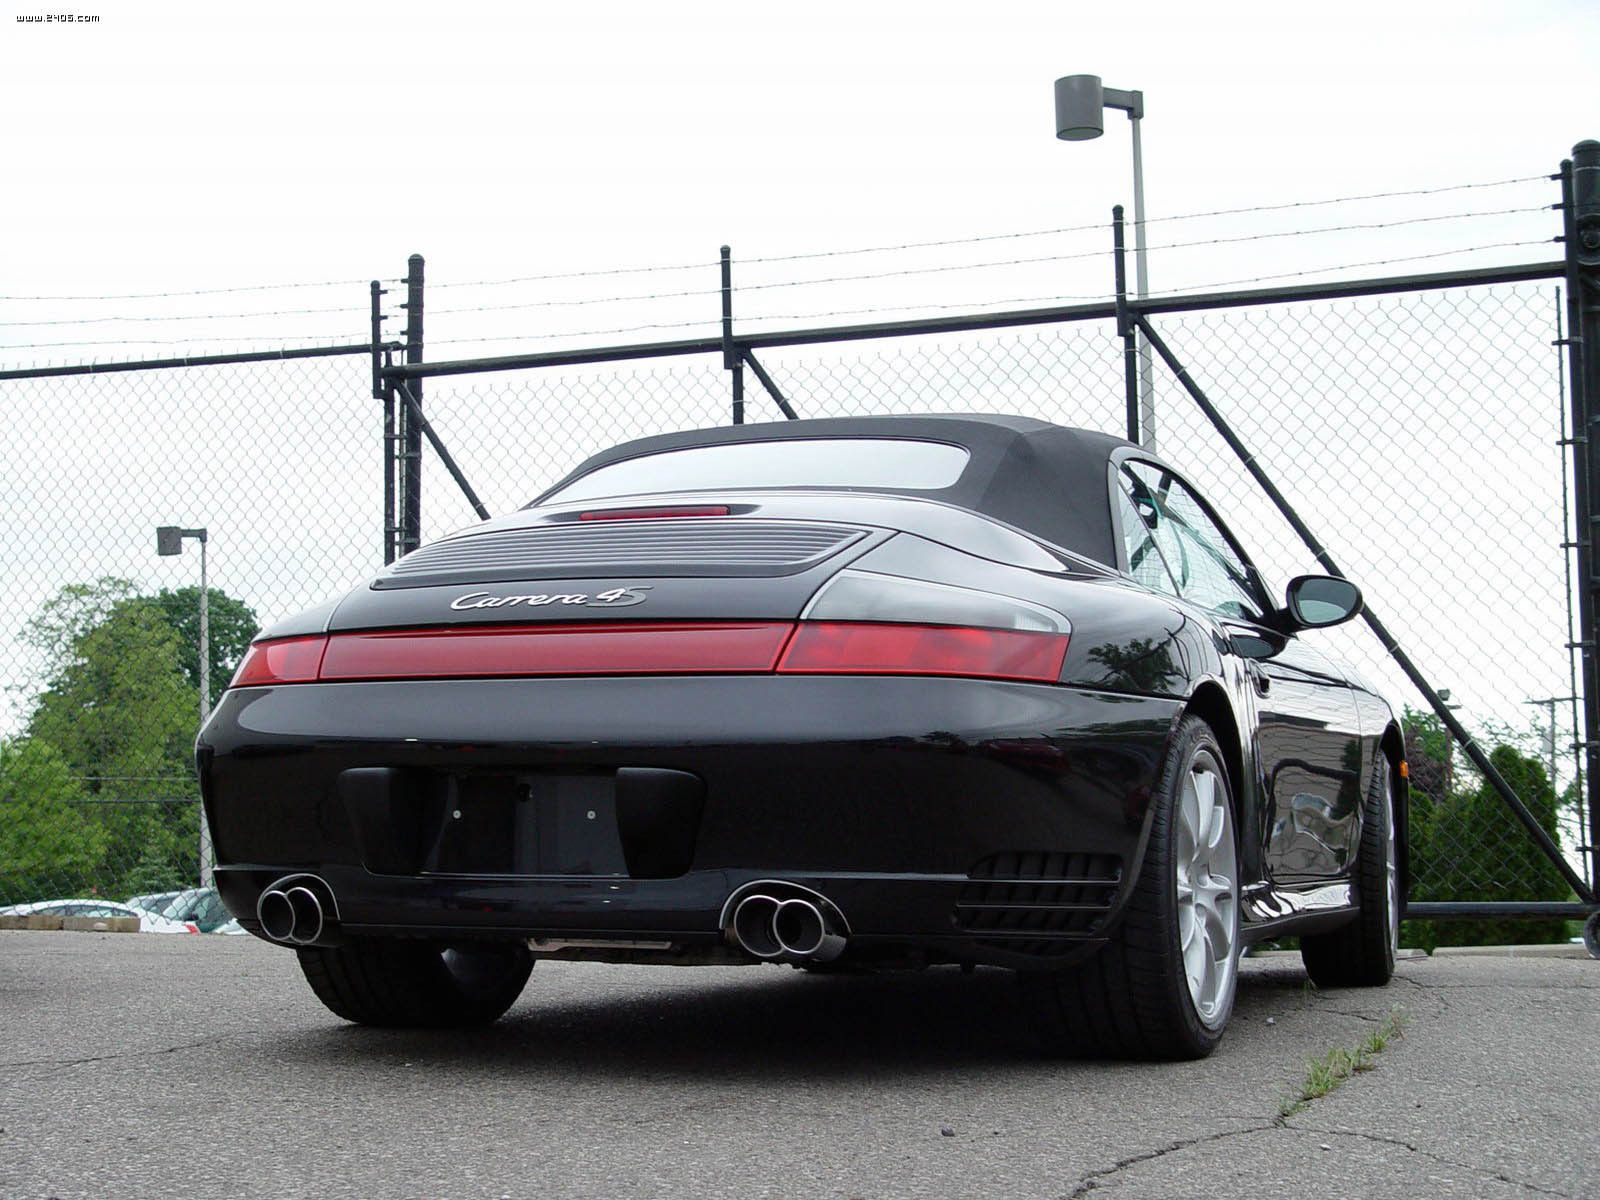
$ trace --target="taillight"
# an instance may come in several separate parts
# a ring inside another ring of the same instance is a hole
[[[802,614],[802,620],[821,621],[878,622],[912,625],[938,625],[1069,634],[1072,627],[1065,615],[1040,603],[997,593],[853,568],[839,572],[820,589]]]
[[[763,673],[772,671],[793,626],[788,622],[640,622],[634,623],[528,626],[499,626],[338,634],[331,636],[318,677],[323,680],[365,680],[417,678],[688,673]]]
[[[802,622],[777,667],[780,674],[843,674],[957,676],[1054,683],[1059,680],[1069,640],[1066,634],[945,626],[830,622]]]
[[[485,626],[356,632],[254,643],[229,686],[240,687],[331,681],[689,673],[771,673],[794,627],[791,621],[773,622],[655,622]]]
[[[317,679],[322,658],[328,643],[328,637],[315,635],[256,642],[251,645],[229,685],[235,687],[311,682]]]

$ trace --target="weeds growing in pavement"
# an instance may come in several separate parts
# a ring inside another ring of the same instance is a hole
[[[1310,1062],[1307,1076],[1298,1093],[1284,1102],[1279,1112],[1280,1121],[1303,1111],[1313,1101],[1328,1095],[1353,1075],[1373,1069],[1376,1056],[1382,1052],[1390,1042],[1401,1036],[1405,1017],[1403,1009],[1398,1005],[1353,1049],[1336,1047]]]

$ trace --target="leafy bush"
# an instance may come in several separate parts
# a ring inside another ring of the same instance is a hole
[[[1450,736],[1435,716],[1406,711],[1406,755],[1410,770],[1410,827],[1411,899],[1417,901],[1562,901],[1571,898],[1570,889],[1554,864],[1548,860],[1491,784],[1475,771],[1458,769]],[[1566,923],[1560,919],[1518,920],[1498,919],[1405,922],[1401,944],[1431,950],[1437,946],[1558,942],[1566,940]],[[1543,763],[1505,743],[1491,749],[1489,760],[1523,800],[1543,829],[1559,843],[1557,795]]]

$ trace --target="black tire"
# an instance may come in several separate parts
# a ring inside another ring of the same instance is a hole
[[[447,946],[434,942],[391,939],[352,939],[342,946],[300,948],[297,953],[304,976],[322,1003],[339,1017],[359,1024],[396,1028],[460,1028],[486,1025],[501,1016],[521,994],[534,963],[526,947],[515,943],[484,943]]]
[[[1237,865],[1231,892],[1232,939],[1228,990],[1209,1020],[1202,1020],[1187,980],[1181,946],[1175,853],[1179,840],[1178,806],[1184,782],[1198,763],[1215,773],[1218,803],[1227,807],[1227,828],[1237,864],[1237,821],[1223,755],[1211,727],[1192,716],[1180,724],[1152,801],[1152,825],[1143,863],[1113,940],[1088,960],[1069,970],[1025,973],[1021,983],[1045,1049],[1051,1053],[1149,1059],[1192,1059],[1208,1056],[1220,1040],[1232,1010],[1240,949]]]
[[[1301,957],[1313,983],[1320,988],[1383,986],[1394,973],[1398,925],[1393,908],[1398,902],[1398,889],[1391,893],[1390,883],[1391,855],[1399,851],[1392,837],[1394,822],[1392,767],[1386,756],[1380,753],[1364,803],[1362,835],[1353,879],[1359,908],[1357,919],[1327,933],[1300,936]]]

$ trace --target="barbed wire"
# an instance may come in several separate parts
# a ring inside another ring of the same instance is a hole
[[[9,328],[117,323],[163,323],[185,321],[231,320],[265,317],[368,313],[367,307],[346,306],[333,307],[254,311],[231,313],[190,314],[84,317],[0,322],[0,330]]]
[[[1110,247],[1095,250],[959,264],[952,264],[737,285],[734,292],[741,294],[779,289],[859,282],[1008,267],[1098,259],[1115,253]],[[1409,225],[1521,214],[1544,211],[1544,205],[1494,210],[1482,210],[1430,215],[1377,222],[1363,222],[1177,242],[1149,248],[1147,252],[1166,251],[1345,232],[1395,228]],[[721,287],[668,292],[582,298],[566,298],[432,310],[437,315],[591,306],[599,304],[720,296]]]
[[[611,268],[470,281],[451,281],[426,284],[428,290],[468,287],[492,287],[523,283],[653,273],[670,272],[721,266],[720,259],[674,264],[649,265],[629,268]]]
[[[1547,173],[1494,180],[1350,195],[1280,203],[1205,210],[1145,219],[1144,225],[1328,206],[1339,204],[1443,194],[1502,187],[1551,179]],[[1042,229],[843,248],[836,250],[758,256],[736,260],[742,265],[798,261],[974,244],[1104,230],[1109,222],[1098,222]],[[182,298],[330,287],[365,286],[372,280],[351,278],[146,292],[83,294],[2,294],[0,302],[91,302]],[[549,273],[488,279],[428,283],[429,290],[469,287],[494,287],[523,283],[681,271],[719,265],[716,260]],[[378,278],[378,283],[403,284],[404,278]],[[300,313],[316,310],[293,310]]]
[[[1147,253],[1162,252],[1199,247],[1235,244],[1282,238],[1300,237],[1342,232],[1383,230],[1407,226],[1473,218],[1506,216],[1549,211],[1547,205],[1532,206],[1495,210],[1480,210],[1404,218],[1388,221],[1352,223],[1295,230],[1267,232],[1229,236],[1181,243],[1170,243],[1147,247]]]
[[[1409,262],[1414,262],[1475,253],[1491,250],[1552,244],[1555,238],[1489,243],[1468,247],[1314,268],[1298,271],[1280,272],[1151,292],[1150,297],[1180,296],[1185,294],[1240,286],[1246,284],[1276,279],[1286,279]]]
[[[740,326],[778,321],[805,321],[836,317],[928,312],[977,311],[1001,305],[1051,305],[1070,301],[1089,302],[1110,300],[1111,291],[1086,293],[1055,293],[955,303],[919,302],[895,305],[878,305],[795,313],[741,314],[737,319]],[[1152,291],[1150,298],[1171,297],[1278,279],[1299,278],[1400,263],[1425,261],[1492,250],[1550,244],[1553,238],[1496,242],[1423,253],[1336,264]],[[429,339],[428,346],[512,342],[539,342],[640,332],[717,326],[715,316],[701,319],[532,334],[473,336]],[[152,339],[13,344],[0,350],[95,346],[184,345],[199,342],[290,342],[286,336],[259,339],[216,337],[168,340]],[[337,335],[322,334],[294,341],[333,340]]]
[[[429,338],[426,344],[431,347],[455,344],[518,341],[544,341],[568,338],[572,339],[658,330],[683,329],[697,327],[716,327],[719,323],[719,318],[713,315],[698,319],[678,322],[651,323],[628,326],[534,334],[521,334],[455,337],[451,338]]]
[[[322,281],[235,286],[231,287],[160,292],[83,295],[54,294],[50,295],[0,295],[0,301],[28,302],[89,301],[183,298],[195,296],[217,295],[324,287],[368,285],[371,280],[328,280]],[[396,283],[405,281],[391,279],[378,282]]]
[[[1499,187],[1535,181],[1549,181],[1549,175],[1542,174],[1507,179],[1407,190],[1364,194],[1284,203],[1209,210],[1145,219],[1144,226],[1220,216],[1242,215],[1374,200],[1450,193],[1458,191]],[[741,264],[780,262],[960,245],[1012,239],[1050,236],[1109,228],[1110,222],[1101,221],[1090,224],[960,238],[891,244],[826,251],[738,259]]]
[[[231,335],[200,336],[172,339],[148,338],[130,338],[99,340],[75,340],[39,343],[0,343],[0,354],[11,350],[98,346],[181,346],[203,343],[256,344],[271,342],[302,346],[312,343],[342,341],[351,335],[325,333],[290,335],[273,334],[256,337],[235,334]],[[363,344],[368,334],[364,331],[358,336]]]

